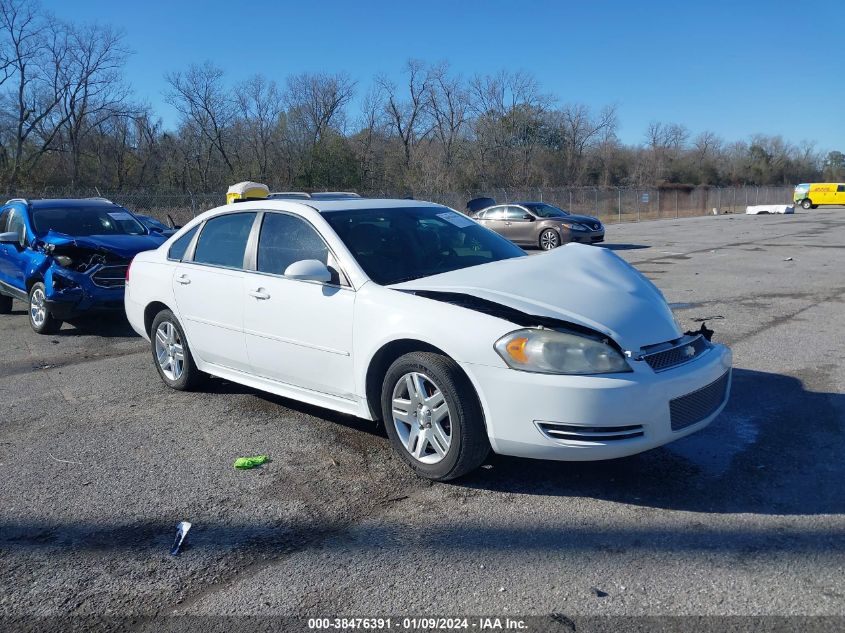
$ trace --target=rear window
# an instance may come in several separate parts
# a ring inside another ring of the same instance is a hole
[[[231,268],[243,268],[246,246],[256,213],[235,213],[215,217],[207,221],[198,239],[192,262]]]

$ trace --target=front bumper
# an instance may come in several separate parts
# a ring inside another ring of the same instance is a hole
[[[603,242],[605,238],[605,233],[604,228],[600,230],[587,232],[579,232],[571,231],[570,233],[572,242],[589,244]]]
[[[66,320],[92,313],[118,313],[123,311],[124,290],[123,286],[108,288],[95,285],[89,275],[66,270],[58,271],[51,267],[45,273],[46,304],[52,315],[59,320]]]
[[[502,367],[461,364],[474,384],[482,402],[491,446],[496,453],[523,457],[571,461],[583,461],[609,459],[631,455],[663,445],[706,427],[723,409],[730,391],[731,351],[725,346],[715,345],[694,361],[656,374],[644,361],[630,361],[633,372],[601,376],[562,376],[521,372]],[[727,382],[722,400],[709,415],[679,430],[672,430],[671,402],[719,382]],[[552,438],[541,429],[583,427],[589,440]],[[631,433],[629,427],[636,427],[636,433]]]

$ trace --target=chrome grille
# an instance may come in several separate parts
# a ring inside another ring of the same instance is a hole
[[[661,372],[686,363],[692,361],[711,348],[710,344],[701,334],[691,338],[687,337],[669,347],[651,353],[647,353],[640,357],[641,360],[645,360],[655,372]]]
[[[536,422],[542,433],[551,439],[585,442],[604,442],[625,440],[643,436],[644,432],[642,425],[633,425],[610,427],[592,427],[546,422]]]
[[[730,375],[730,369],[719,378],[706,386],[690,393],[670,401],[670,411],[671,427],[673,431],[678,431],[700,422],[713,414],[720,407],[727,397]]]
[[[124,265],[108,265],[100,268],[93,273],[92,280],[95,285],[106,288],[121,288],[125,286],[126,273],[128,266]]]

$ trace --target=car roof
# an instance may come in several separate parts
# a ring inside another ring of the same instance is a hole
[[[235,203],[227,206],[250,208],[280,209],[285,210],[294,207],[313,209],[321,213],[329,213],[337,211],[423,207],[446,208],[442,205],[427,201],[404,199],[352,198],[322,199],[311,199],[307,200],[293,199],[270,198],[263,200],[252,200]]]
[[[28,202],[29,206],[34,209],[43,208],[61,207],[68,208],[77,208],[97,206],[109,207],[120,206],[109,200],[102,198],[88,198],[84,199],[39,199],[24,201],[22,202]]]

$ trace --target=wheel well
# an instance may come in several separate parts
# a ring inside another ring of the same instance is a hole
[[[40,275],[36,275],[26,280],[26,290],[28,295],[32,288],[36,283],[42,282],[43,284],[44,280]]]
[[[156,315],[163,310],[170,310],[169,306],[161,302],[152,302],[145,308],[144,315],[144,327],[147,334],[150,334],[151,328]]]
[[[382,420],[381,401],[381,395],[383,380],[390,365],[397,359],[407,353],[419,351],[435,353],[449,357],[444,351],[434,346],[418,340],[410,339],[399,339],[386,344],[376,352],[371,361],[367,370],[365,392],[370,413],[374,420]]]

